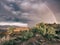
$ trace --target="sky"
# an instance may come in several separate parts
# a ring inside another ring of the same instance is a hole
[[[55,23],[53,22],[57,23],[60,23],[60,0],[0,0],[0,22],[3,22],[1,21],[6,22],[19,22],[26,23],[30,26],[35,25],[35,24],[40,22],[51,23]]]

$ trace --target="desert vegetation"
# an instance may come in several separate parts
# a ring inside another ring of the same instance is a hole
[[[10,27],[8,32],[10,33],[6,35],[5,34],[5,37],[10,37],[8,39],[10,40],[7,40],[3,41],[1,45],[57,45],[58,44],[59,45],[60,41],[60,35],[59,37],[60,34],[59,33],[55,33],[57,32],[55,31],[59,29],[60,31],[59,27],[58,29],[59,25],[58,27],[57,24],[53,23],[55,24],[47,24],[43,23],[40,23],[36,24],[36,26],[32,28],[29,29],[31,30],[20,31],[19,34],[15,34],[13,30],[15,28]],[[4,38],[6,39],[8,38]],[[7,36],[7,35],[8,35],[9,36]],[[3,37],[4,37],[4,36],[3,36]]]

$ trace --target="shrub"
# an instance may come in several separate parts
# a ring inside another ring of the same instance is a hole
[[[56,35],[55,30],[52,26],[47,25],[43,23],[38,23],[40,24],[36,25],[36,27],[39,33],[44,36],[48,38],[48,39],[52,38]]]
[[[6,41],[2,44],[5,45],[15,45],[15,44],[14,40],[8,40],[10,41]]]
[[[27,40],[32,37],[33,37],[33,33],[30,31],[23,31],[21,34],[21,39],[23,40]]]
[[[14,27],[9,27],[9,30],[7,32],[10,34],[14,33]]]
[[[39,23],[36,27],[38,31],[41,35],[46,35],[46,30],[47,26],[43,23]]]

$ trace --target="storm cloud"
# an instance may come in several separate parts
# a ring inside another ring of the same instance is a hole
[[[0,21],[8,21],[12,22],[10,21],[15,22],[21,22],[26,23],[31,26],[32,25],[33,25],[40,22],[51,23],[55,23],[53,22],[58,23],[60,23],[60,17],[59,19],[60,15],[60,0],[0,0],[0,10],[1,8],[0,14],[1,18],[0,16]],[[2,9],[2,7],[3,7],[3,8]],[[6,17],[7,17],[7,18],[6,19]]]

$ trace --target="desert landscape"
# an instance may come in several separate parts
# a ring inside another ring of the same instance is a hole
[[[60,45],[60,0],[0,0],[0,45]]]

